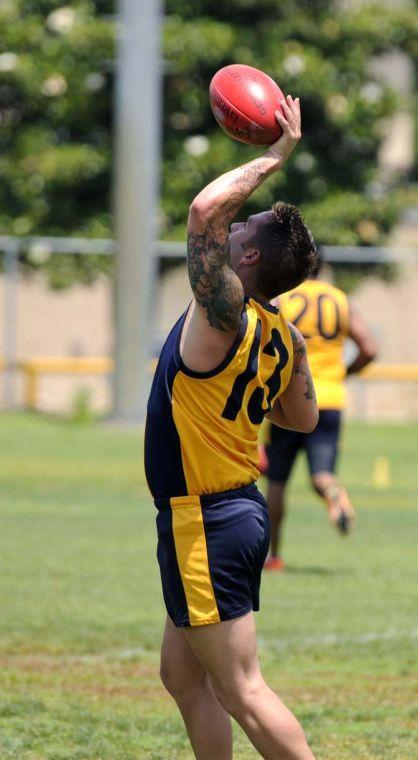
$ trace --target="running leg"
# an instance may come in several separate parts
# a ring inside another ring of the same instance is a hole
[[[192,649],[209,676],[216,696],[227,712],[236,719],[246,733],[253,745],[265,760],[315,760],[309,748],[303,731],[297,720],[275,693],[266,684],[261,674],[257,656],[254,614],[250,612],[240,618],[216,624],[185,629],[185,634]]]
[[[194,753],[197,760],[232,760],[232,731],[230,718],[216,697],[211,683],[203,666],[194,653],[185,636],[184,629],[176,628],[170,618],[167,617],[162,646],[160,675],[164,685],[175,700],[183,718]]]

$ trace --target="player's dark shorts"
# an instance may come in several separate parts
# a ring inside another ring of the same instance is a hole
[[[269,546],[269,523],[267,509],[264,498],[255,484],[215,494],[200,496],[186,496],[154,500],[157,508],[158,554],[165,604],[169,616],[177,627],[205,625],[239,617],[250,611],[259,609],[259,590],[262,570]]]
[[[276,482],[286,482],[289,476],[297,454],[302,449],[306,450],[309,468],[311,475],[321,472],[335,472],[338,452],[338,444],[341,422],[341,412],[337,410],[320,410],[318,425],[314,431],[306,434],[288,430],[271,425],[271,441],[266,450],[269,462],[267,476],[269,480]]]

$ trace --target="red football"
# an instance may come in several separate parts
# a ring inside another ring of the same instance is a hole
[[[209,99],[214,116],[219,125],[230,137],[241,142],[254,145],[270,145],[278,139],[282,131],[275,117],[275,111],[280,110],[280,101],[285,98],[277,84],[265,73],[253,67],[240,64],[234,64],[223,67],[215,74],[211,81],[209,91]]]

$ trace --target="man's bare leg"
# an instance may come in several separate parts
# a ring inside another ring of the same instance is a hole
[[[314,760],[314,756],[309,748],[303,731],[297,720],[274,692],[265,684],[260,671],[256,648],[255,621],[251,612],[240,618],[216,624],[185,629],[185,635],[199,661],[210,677],[216,696],[227,712],[236,719],[262,757],[268,760]]]
[[[284,492],[286,484],[282,482],[276,482],[268,480],[267,501],[270,525],[270,553],[272,557],[280,556],[281,541],[282,535],[282,526],[285,514]]]
[[[194,753],[197,760],[232,760],[232,731],[230,718],[216,698],[210,681],[202,665],[193,652],[184,634],[184,629],[176,628],[169,617],[167,617],[161,652],[161,669],[160,673],[163,683],[176,702],[183,718]]]
[[[312,474],[312,483],[314,490],[325,500],[327,507],[329,520],[341,533],[346,534],[351,530],[355,517],[355,513],[346,490],[339,482],[335,475],[330,472],[324,471]]]

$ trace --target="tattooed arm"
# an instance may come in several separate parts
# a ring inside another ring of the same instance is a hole
[[[242,283],[230,266],[229,236],[229,224],[239,209],[250,195],[274,169],[277,162],[264,156],[220,177],[201,192],[191,205],[188,222],[188,263],[189,279],[198,307],[204,310],[204,314],[211,327],[226,332],[236,332],[239,325],[244,296]]]
[[[307,433],[312,432],[316,427],[318,420],[318,412],[314,387],[308,362],[305,341],[302,335],[293,325],[289,323],[293,346],[293,365],[291,377],[288,386],[275,403],[271,413],[266,417],[272,422],[281,427]]]
[[[194,200],[190,208],[188,223],[188,262],[189,278],[197,306],[197,314],[202,313],[209,326],[225,333],[236,333],[239,325],[244,295],[243,287],[240,280],[230,267],[229,236],[229,225],[242,205],[268,176],[281,168],[301,137],[299,99],[294,100],[289,96],[281,105],[284,114],[277,112],[276,117],[283,130],[283,134],[276,143],[271,146],[263,156],[222,175],[202,190]]]
[[[188,264],[189,278],[197,306],[204,310],[206,319],[210,326],[224,332],[237,332],[239,326],[244,297],[244,290],[240,280],[230,267],[230,260],[227,224],[221,223],[218,227],[216,222],[210,221],[204,233],[199,234],[191,229],[189,216],[188,247]]]

